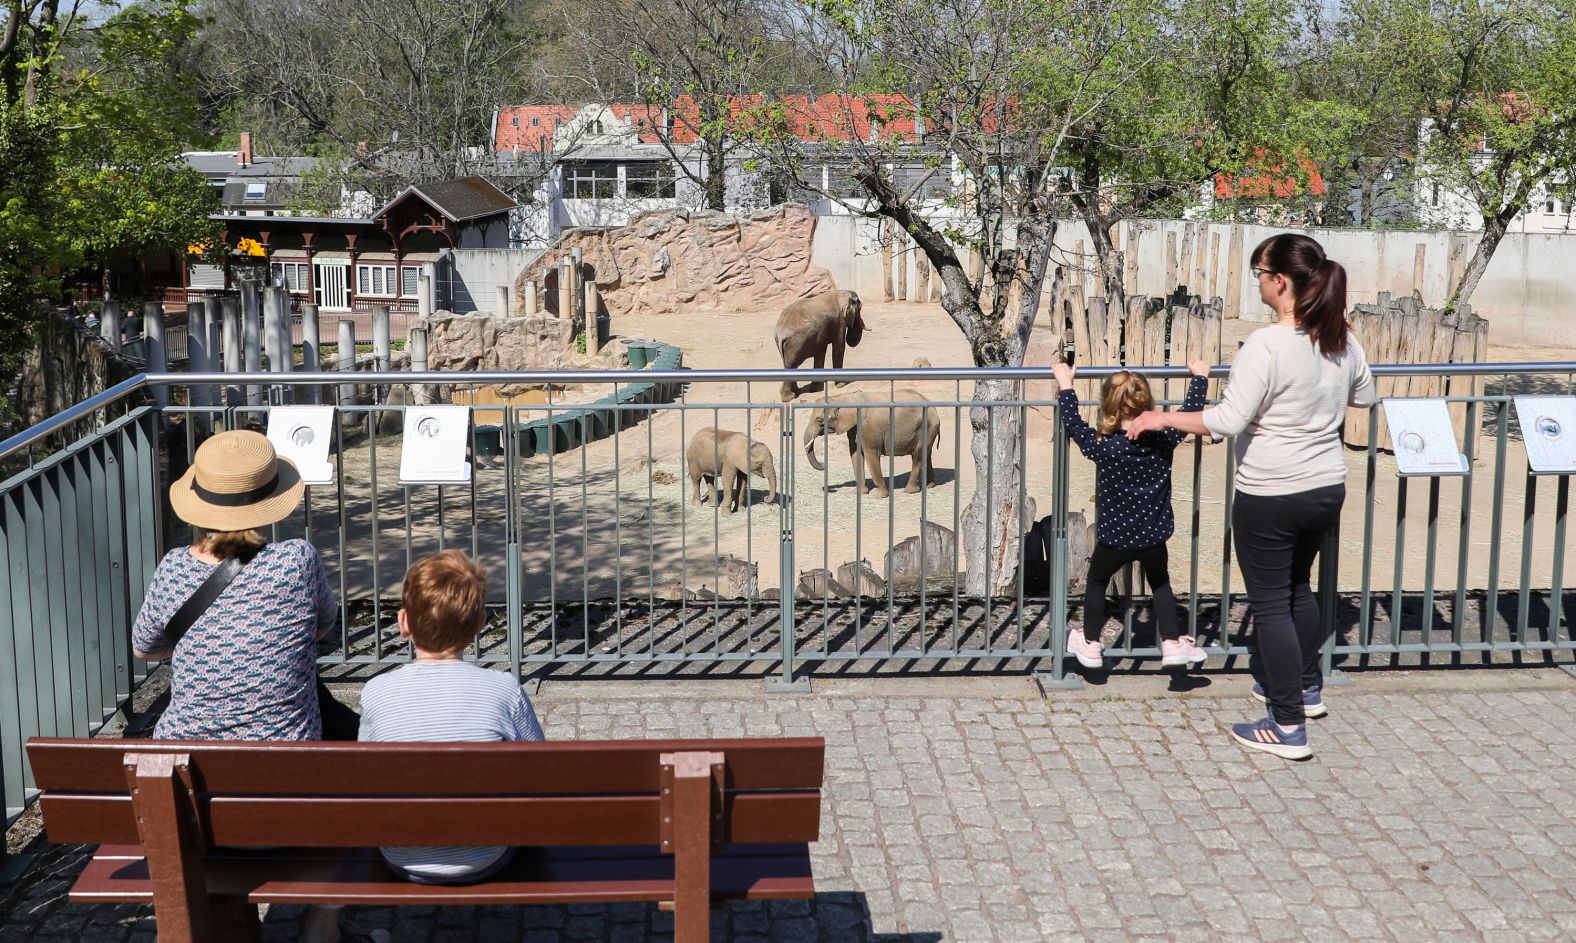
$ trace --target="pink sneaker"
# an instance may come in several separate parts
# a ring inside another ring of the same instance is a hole
[[[1100,642],[1086,640],[1081,629],[1074,628],[1069,630],[1069,634],[1067,642],[1067,652],[1075,657],[1083,667],[1091,669],[1099,669],[1103,667],[1103,647]]]
[[[1161,661],[1162,667],[1176,667],[1201,663],[1208,658],[1207,652],[1197,646],[1192,636],[1181,636],[1175,641],[1163,640],[1161,646],[1162,657]]]

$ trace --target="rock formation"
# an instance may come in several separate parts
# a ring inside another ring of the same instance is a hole
[[[787,204],[747,217],[684,209],[656,211],[639,216],[622,228],[571,230],[518,277],[514,297],[524,297],[524,284],[556,285],[555,266],[575,249],[581,250],[583,268],[593,272],[603,305],[612,317],[627,311],[662,314],[683,311],[776,309],[793,300],[836,287],[828,271],[809,263],[816,217],[807,207]],[[557,315],[557,290],[545,286],[539,293],[550,313]]]
[[[609,345],[601,356],[589,356],[564,347],[559,318],[548,316],[502,319],[490,314],[477,313],[458,315],[439,311],[424,324],[428,329],[428,369],[440,371],[628,369],[629,363],[624,345]],[[508,385],[498,387],[499,395],[510,396],[523,391]]]

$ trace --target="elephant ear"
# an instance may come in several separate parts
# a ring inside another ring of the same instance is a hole
[[[858,410],[851,406],[845,406],[835,411],[832,426],[835,433],[844,434],[851,432],[855,429],[859,421]]]
[[[850,291],[844,305],[844,318],[846,326],[846,340],[849,347],[857,347],[861,340],[865,329],[865,325],[862,319],[862,304],[858,295]]]

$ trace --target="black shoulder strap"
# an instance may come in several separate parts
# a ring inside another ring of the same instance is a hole
[[[165,634],[173,647],[207,610],[227,586],[250,561],[252,554],[231,556],[220,563],[172,617],[166,625]]]

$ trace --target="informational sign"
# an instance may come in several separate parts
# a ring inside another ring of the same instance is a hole
[[[1513,400],[1527,455],[1529,465],[1534,474],[1576,474],[1576,396],[1516,396]]]
[[[1400,476],[1430,477],[1467,475],[1471,465],[1459,449],[1447,405],[1442,399],[1385,399],[1382,403]]]
[[[335,411],[334,406],[274,406],[269,409],[267,436],[277,455],[289,459],[295,466],[307,485],[324,485],[334,483],[334,468],[328,457]]]
[[[465,483],[471,480],[471,464],[465,459],[469,443],[470,407],[462,405],[409,406],[405,411],[400,474],[400,485]]]

